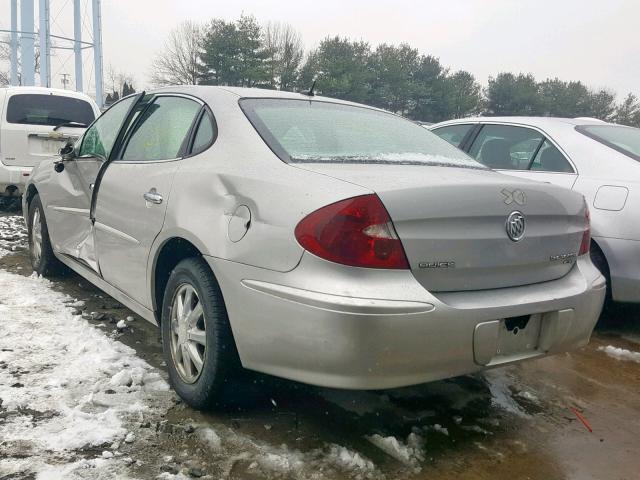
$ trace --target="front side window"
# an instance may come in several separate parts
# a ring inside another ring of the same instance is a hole
[[[100,116],[90,128],[85,133],[82,138],[82,142],[78,156],[88,156],[108,159],[110,155],[120,129],[132,105],[139,96],[133,95],[116,103]]]
[[[240,104],[246,115],[267,144],[283,161],[290,162],[412,164],[480,168],[484,168],[465,154],[423,127],[398,116],[369,108],[322,101],[281,99],[243,99]]]
[[[142,112],[138,121],[134,126],[123,152],[122,160],[152,161],[174,159],[181,155],[186,136],[201,108],[200,104],[184,97],[160,96]]]
[[[640,129],[618,125],[582,125],[576,127],[576,130],[585,135],[636,160],[640,161]]]
[[[546,139],[538,152],[531,166],[531,171],[557,172],[560,173],[573,173],[574,171],[571,165],[560,151]]]
[[[455,125],[451,125],[432,130],[434,133],[454,146],[460,148],[462,142],[469,131],[473,128],[473,124],[459,124]]]
[[[527,170],[534,156],[538,151],[544,139],[542,134],[532,129],[513,126],[488,124],[483,126],[480,132],[474,141],[469,154],[485,165],[493,169],[522,170]]]
[[[93,108],[88,102],[81,99],[59,95],[41,94],[17,94],[10,97],[7,106],[6,122],[17,124],[56,126],[68,124],[75,124],[79,127],[86,127],[96,118]]]

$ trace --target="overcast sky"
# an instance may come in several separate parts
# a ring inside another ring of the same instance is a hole
[[[630,91],[640,94],[640,38],[638,32],[640,0],[400,0],[388,1],[366,0],[280,0],[219,1],[207,0],[103,0],[104,64],[134,74],[137,87],[147,87],[151,58],[162,46],[167,33],[182,20],[206,21],[214,17],[235,20],[242,14],[253,14],[260,22],[285,21],[300,31],[307,49],[314,48],[327,35],[339,35],[369,42],[373,46],[383,42],[395,44],[405,42],[425,53],[439,57],[442,63],[453,70],[464,69],[473,73],[484,85],[489,76],[505,71],[533,73],[538,79],[556,76],[564,80],[581,80],[593,88],[609,87],[621,97]],[[0,28],[9,28],[9,0],[0,0]],[[53,27],[55,34],[66,25],[73,11],[68,5]],[[73,58],[64,65],[55,66],[57,75],[63,70],[73,74]],[[67,1],[51,0],[52,15],[56,15]],[[85,77],[93,71],[87,66]]]

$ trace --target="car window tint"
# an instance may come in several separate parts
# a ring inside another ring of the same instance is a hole
[[[469,153],[473,157],[487,166],[494,169],[526,170],[544,138],[539,132],[528,128],[502,125],[484,125],[474,142]]]
[[[456,147],[460,147],[461,143],[467,134],[473,126],[472,124],[465,124],[461,125],[454,125],[446,126],[432,130],[436,134],[448,142]]]
[[[182,97],[162,96],[156,99],[141,115],[128,141],[122,156],[122,160],[148,160],[146,161],[173,159],[180,155],[183,142],[193,122],[201,107],[199,103]]]
[[[538,171],[573,173],[573,168],[561,152],[552,144],[546,139],[538,152],[531,166],[531,170]]]
[[[93,109],[89,103],[83,100],[62,95],[38,94],[18,94],[10,97],[8,102],[6,118],[8,123],[55,126],[65,123],[72,122],[88,125],[96,118]]]
[[[194,140],[191,151],[192,154],[196,154],[205,150],[214,140],[216,136],[216,128],[213,120],[208,112],[205,112],[199,124]]]
[[[108,159],[122,124],[137,96],[133,95],[122,100],[111,107],[99,117],[96,121],[85,133],[82,138],[82,142],[79,155],[82,156],[96,156]]]

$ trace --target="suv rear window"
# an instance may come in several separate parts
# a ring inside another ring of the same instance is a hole
[[[295,163],[365,163],[451,166],[484,169],[482,165],[420,125],[395,115],[370,108],[315,100],[275,99],[245,99],[239,102],[244,112],[267,144],[283,161]]]
[[[640,161],[640,129],[618,125],[581,125],[576,127],[577,131],[599,142],[636,160]]]
[[[7,107],[7,122],[17,124],[25,124],[54,126],[71,122],[83,124],[87,126],[96,118],[90,103],[80,99],[58,95],[40,94],[19,94],[10,96]]]

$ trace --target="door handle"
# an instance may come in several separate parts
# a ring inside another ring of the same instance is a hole
[[[157,193],[156,189],[152,188],[150,191],[143,194],[143,198],[148,202],[156,204],[161,204],[163,200],[163,198],[161,194]]]

